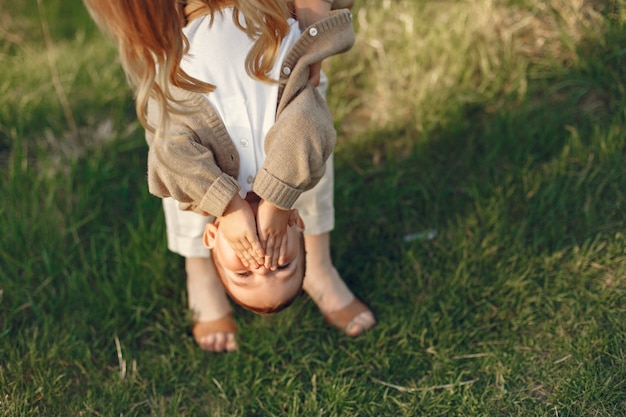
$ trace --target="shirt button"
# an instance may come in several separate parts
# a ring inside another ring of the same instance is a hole
[[[318,32],[318,30],[314,27],[309,30],[310,35],[314,37],[317,36]]]
[[[287,67],[283,67],[282,71],[284,75],[290,75],[291,71],[291,68]]]
[[[247,182],[248,184],[252,184],[254,180],[254,177],[250,175],[250,176],[247,177]]]
[[[249,143],[248,140],[244,139],[241,139],[240,143],[244,148],[248,147]]]

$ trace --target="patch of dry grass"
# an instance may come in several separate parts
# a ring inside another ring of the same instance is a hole
[[[494,0],[444,1],[385,0],[381,2],[365,0],[354,10],[358,41],[349,55],[335,59],[330,69],[333,91],[337,97],[332,105],[344,131],[352,133],[397,126],[409,127],[417,132],[447,123],[440,110],[461,105],[496,99],[501,96],[522,98],[526,95],[529,81],[536,77],[545,77],[555,70],[554,62],[562,62],[562,71],[578,63],[577,46],[583,39],[598,36],[603,29],[602,3],[582,0],[529,0],[518,6]],[[345,58],[351,65],[341,64]]]

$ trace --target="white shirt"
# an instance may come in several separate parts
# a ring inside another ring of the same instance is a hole
[[[205,95],[221,117],[230,136],[233,140],[240,157],[240,167],[238,179],[241,189],[240,194],[243,198],[251,190],[256,174],[266,160],[263,146],[266,133],[275,122],[278,90],[278,84],[263,83],[248,76],[245,70],[245,59],[254,42],[233,23],[233,7],[228,7],[215,14],[213,23],[210,27],[210,15],[199,17],[188,24],[183,31],[190,43],[189,53],[182,59],[181,68],[195,78],[217,86],[215,91]],[[288,51],[301,34],[296,19],[289,19],[290,30],[283,40],[278,56],[270,75],[271,79],[278,80],[281,65]],[[244,24],[242,15],[239,20]]]

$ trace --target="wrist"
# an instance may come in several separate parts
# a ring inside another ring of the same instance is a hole
[[[244,208],[243,204],[246,204],[245,200],[237,193],[236,193],[230,201],[225,210],[223,214],[223,216],[233,213],[240,210]]]
[[[263,207],[263,209],[271,213],[278,213],[288,211],[290,211],[282,208],[281,208],[274,204],[266,200],[262,199],[259,204]]]
[[[319,21],[327,17],[330,11],[333,0],[295,0],[294,2],[296,17],[302,30]]]

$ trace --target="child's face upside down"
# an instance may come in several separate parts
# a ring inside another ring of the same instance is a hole
[[[211,251],[213,262],[225,288],[233,300],[244,307],[257,313],[266,314],[279,311],[288,306],[299,293],[302,287],[305,269],[305,255],[301,221],[300,225],[288,226],[287,234],[288,238],[285,262],[273,271],[269,270],[262,266],[258,268],[245,267],[240,260],[226,238],[220,231],[219,218],[214,222],[207,225],[204,237],[205,244]]]

